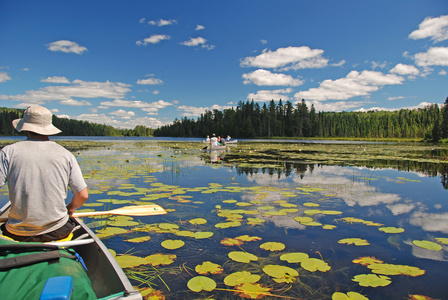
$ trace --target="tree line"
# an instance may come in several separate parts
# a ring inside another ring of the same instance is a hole
[[[300,101],[294,106],[289,100],[283,104],[281,100],[277,103],[273,100],[261,106],[253,101],[240,101],[235,108],[207,111],[195,120],[187,118],[177,119],[172,124],[160,127],[154,131],[154,136],[189,137],[204,137],[213,133],[223,136],[229,135],[236,138],[289,137],[304,138],[308,137],[317,138],[415,138],[436,141],[448,138],[448,97],[440,109],[436,103],[417,109],[403,109],[395,111],[340,112],[316,112],[314,105],[309,108],[305,100]]]
[[[71,136],[153,136],[154,129],[139,125],[132,129],[118,129],[109,125],[92,123],[87,121],[82,121],[63,118],[59,118],[53,114],[53,124],[63,132],[58,135]],[[5,136],[14,136],[20,134],[12,127],[12,121],[22,117],[24,109],[15,109],[0,107],[0,135]]]

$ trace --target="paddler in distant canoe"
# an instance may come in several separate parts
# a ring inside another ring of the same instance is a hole
[[[22,118],[13,121],[13,126],[17,131],[26,133],[28,139],[4,147],[0,154],[0,187],[7,183],[9,190],[9,199],[11,203],[11,208],[8,221],[1,226],[2,234],[18,241],[33,242],[46,242],[66,238],[71,232],[75,225],[74,220],[70,218],[76,209],[82,206],[88,198],[87,186],[77,161],[72,153],[58,144],[49,140],[49,136],[62,132],[52,124],[52,112],[41,106],[36,105],[26,108]],[[68,194],[67,187],[73,192],[73,197],[68,205],[64,204]]]

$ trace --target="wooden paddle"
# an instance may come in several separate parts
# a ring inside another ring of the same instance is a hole
[[[139,216],[143,216],[160,215],[167,214],[167,211],[159,205],[139,205],[135,206],[128,206],[106,211],[81,212],[73,213],[73,217],[79,217],[77,218],[85,217],[105,215],[118,215]],[[6,222],[9,218],[0,218],[0,222]]]
[[[127,206],[112,210],[108,211],[102,211],[84,212],[74,213],[72,217],[84,217],[104,215],[116,215],[139,216],[143,216],[160,215],[167,214],[167,211],[159,205],[137,205],[135,206]]]

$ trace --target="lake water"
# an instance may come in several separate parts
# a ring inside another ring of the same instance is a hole
[[[167,215],[129,218],[93,219],[85,218],[84,222],[96,231],[108,247],[117,253],[117,257],[134,284],[142,289],[150,287],[161,292],[168,299],[241,299],[234,291],[237,287],[228,284],[230,273],[258,279],[255,283],[247,283],[243,290],[269,288],[269,294],[296,299],[330,299],[335,292],[356,292],[370,299],[407,299],[412,295],[422,295],[436,299],[448,299],[447,263],[448,213],[447,191],[442,186],[440,176],[428,177],[421,173],[385,169],[317,164],[300,162],[287,172],[283,169],[239,167],[236,163],[226,161],[225,152],[209,152],[166,148],[155,140],[150,142],[138,140],[125,143],[111,143],[109,147],[76,152],[76,155],[89,185],[90,196],[85,209],[106,210],[128,205],[159,204],[169,211]],[[128,268],[131,258],[144,258],[155,254],[171,255],[172,263],[154,267],[147,263]],[[217,284],[213,291],[192,292],[186,284],[198,276],[208,277]],[[208,261],[217,264],[218,274],[200,275],[196,267]],[[283,254],[298,252],[316,260],[305,259],[301,262],[288,262]],[[185,244],[179,249],[166,249],[162,241],[181,240]],[[298,271],[298,276],[288,271],[282,275],[274,274],[268,270],[271,265],[278,271],[285,267]],[[431,242],[442,249],[430,250],[418,241]],[[241,253],[252,254],[250,262],[241,262]],[[0,204],[7,202],[7,194],[3,187]],[[384,262],[373,264],[363,257],[368,257]],[[354,263],[356,259],[371,266]],[[357,241],[364,245],[349,244]],[[255,293],[245,292],[254,298]]]

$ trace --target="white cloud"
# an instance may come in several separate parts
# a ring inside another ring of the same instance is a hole
[[[216,105],[216,104],[209,107],[205,107],[185,106],[178,106],[177,109],[179,111],[183,111],[182,116],[189,117],[195,117],[199,116],[204,113],[205,113],[206,110],[211,111],[216,110],[214,109],[221,111],[225,109],[229,109],[233,107],[231,106],[226,106]]]
[[[156,115],[160,109],[173,105],[174,104],[161,100],[160,100],[153,102],[134,101],[115,99],[117,100],[111,101],[105,101],[100,103],[101,107],[101,108],[106,109],[110,107],[121,107],[136,108],[141,109],[141,110],[146,112],[151,115]]]
[[[405,99],[405,97],[403,96],[398,96],[394,97],[388,97],[387,101],[388,100],[392,100],[390,101],[394,100]]]
[[[409,34],[409,38],[416,40],[417,39],[431,38],[435,42],[440,42],[448,39],[448,15],[445,15],[435,18],[428,17],[419,25],[419,29],[416,30]]]
[[[414,58],[416,64],[419,66],[425,67],[430,66],[448,66],[448,48],[446,47],[431,47],[427,52],[419,53],[415,54],[413,58]]]
[[[110,113],[110,114],[123,119],[129,119],[135,116],[135,113],[132,111],[127,111],[120,109],[118,110]]]
[[[439,73],[439,75],[445,76],[446,74],[447,76],[447,71],[443,70],[442,69]]]
[[[388,72],[393,73],[401,75],[412,75],[416,76],[420,74],[420,70],[414,66],[410,65],[403,64],[399,63],[393,68]]]
[[[197,31],[205,29],[206,28],[202,25],[198,25],[200,24],[197,25],[195,30]]]
[[[312,88],[307,91],[300,91],[293,96],[298,100],[304,99],[309,100],[316,100],[320,101],[329,100],[345,100],[359,96],[366,96],[378,90],[385,85],[393,85],[402,84],[405,78],[394,74],[383,74],[382,72],[365,70],[360,73],[357,71],[351,71],[346,77],[335,80],[324,80],[318,88]]]
[[[47,44],[48,48],[47,49],[54,52],[74,53],[79,54],[83,54],[88,49],[85,47],[81,46],[78,44],[74,42],[66,40],[58,40],[60,41],[53,42],[49,44]]]
[[[314,105],[316,111],[335,112],[346,111],[355,108],[357,108],[365,104],[365,101],[338,101],[334,102],[334,101],[330,102],[322,103],[324,102],[313,100],[307,100],[307,105],[310,109],[311,105]]]
[[[163,84],[163,81],[161,79],[153,78],[150,78],[146,79],[139,79],[137,82],[137,84],[144,85],[159,85]]]
[[[99,114],[94,113],[92,114],[84,114],[77,116],[71,118],[74,119],[86,121],[99,124],[107,124],[114,127],[118,128],[122,128],[133,129],[136,125],[141,125],[152,128],[157,128],[167,124],[157,119],[148,117],[136,117],[125,119],[120,119],[118,120],[103,113]]]
[[[177,20],[168,20],[161,19],[157,20],[152,20],[147,23],[149,24],[160,27],[170,25],[176,24],[177,22]]]
[[[41,82],[52,83],[60,83],[64,84],[69,83],[71,82],[65,77],[61,76],[55,76],[51,77],[48,77],[44,79],[41,80]]]
[[[242,77],[244,79],[243,84],[250,84],[252,83],[259,86],[276,86],[274,85],[283,86],[298,86],[303,84],[303,80],[293,78],[292,76],[278,73],[273,73],[267,70],[261,69],[256,70],[250,73],[243,74]]]
[[[412,110],[426,107],[434,103],[422,102],[420,104],[413,106],[404,107],[394,108],[376,107],[372,107],[367,109],[363,108],[357,109],[356,111],[364,112],[371,111],[397,111],[403,109]],[[402,97],[394,97],[397,98],[404,98]],[[390,100],[390,99],[391,98],[387,99]]]
[[[91,103],[85,100],[79,101],[71,99],[66,99],[68,100],[64,100],[60,101],[60,104],[64,105],[73,106],[88,106],[92,105]]]
[[[142,40],[138,40],[136,43],[137,45],[142,46],[142,45],[145,46],[149,44],[157,44],[162,41],[171,39],[171,36],[167,35],[160,34],[156,34]]]
[[[252,93],[248,94],[247,99],[248,101],[261,102],[268,102],[272,100],[276,101],[283,100],[281,101],[286,101],[290,100],[290,96],[285,95],[290,93],[293,91],[290,87],[286,89],[270,90],[260,90],[255,93]]]
[[[200,45],[206,44],[207,40],[205,38],[201,37],[196,37],[198,38],[191,38],[188,40],[181,43],[183,45],[187,46],[192,47]]]
[[[17,101],[21,101],[33,104],[41,104],[45,101],[52,101],[56,100],[58,101],[71,100],[72,98],[98,98],[121,99],[130,91],[130,85],[118,82],[102,82],[75,80],[68,86],[49,86],[36,90],[32,90],[28,91],[24,94],[14,95],[0,95],[0,99]]]
[[[0,83],[3,83],[9,80],[11,80],[11,77],[5,72],[0,72]]]
[[[324,67],[328,64],[328,60],[322,57],[324,51],[319,49],[311,49],[305,45],[301,47],[294,47],[280,48],[275,51],[272,51],[265,49],[262,54],[254,57],[246,57],[240,61],[240,66],[245,67],[274,68],[286,67],[286,69],[320,68]]]

